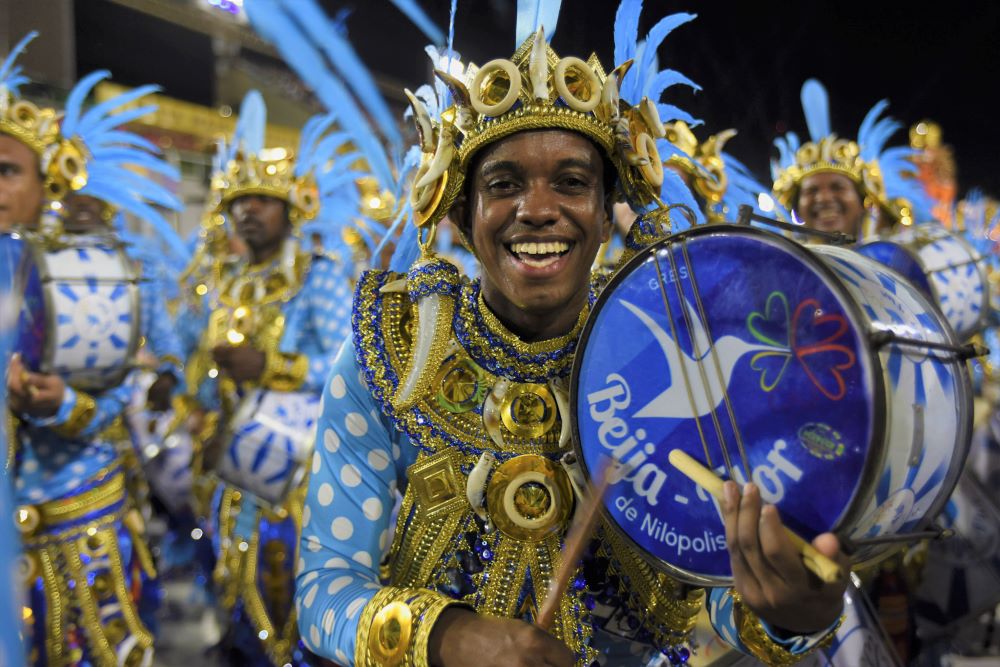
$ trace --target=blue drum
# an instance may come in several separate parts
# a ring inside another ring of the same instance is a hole
[[[967,451],[971,425],[971,387],[966,365],[952,348],[956,337],[943,317],[916,288],[895,273],[853,251],[834,247],[804,247],[768,231],[742,226],[710,225],[683,232],[646,249],[615,275],[593,308],[577,354],[572,379],[573,426],[578,454],[590,474],[611,459],[622,463],[603,501],[609,521],[661,570],[695,585],[728,585],[732,579],[720,510],[713,499],[668,463],[668,452],[678,447],[726,478],[757,483],[766,502],[777,505],[786,524],[807,540],[828,529],[855,540],[922,530],[940,510],[958,479]],[[885,543],[859,548],[858,562],[871,562],[895,550]]]
[[[939,224],[927,223],[903,229],[887,239],[869,242],[858,247],[859,252],[896,270],[925,292],[941,310],[960,338],[964,340],[984,327],[989,313],[989,290],[985,262],[982,256],[965,238],[948,230]]]
[[[133,364],[140,341],[138,278],[120,243],[100,236],[66,235],[55,242],[29,236],[25,241],[21,261],[21,278],[25,290],[18,323],[18,339],[15,346],[28,368],[39,372],[59,374],[72,386],[89,391],[100,391],[120,383]]]

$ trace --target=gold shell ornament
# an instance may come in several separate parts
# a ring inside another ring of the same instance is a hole
[[[495,470],[487,490],[487,507],[491,518],[498,529],[509,537],[530,542],[537,542],[561,528],[568,519],[573,503],[573,494],[566,473],[555,463],[544,457],[536,455],[522,455],[509,460]]]

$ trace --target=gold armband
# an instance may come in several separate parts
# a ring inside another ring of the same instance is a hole
[[[52,427],[52,430],[63,437],[72,438],[79,436],[87,426],[91,423],[95,416],[96,410],[96,403],[93,397],[86,393],[81,391],[75,391],[76,397],[76,402],[69,416],[65,422],[59,425]]]
[[[734,620],[740,640],[744,646],[755,658],[772,667],[786,667],[798,663],[817,649],[828,646],[844,619],[842,615],[823,639],[817,642],[808,650],[801,653],[793,653],[786,647],[774,640],[764,627],[759,617],[743,603],[738,593],[732,590]]]
[[[286,354],[275,351],[267,351],[264,369],[259,382],[261,386],[278,391],[289,392],[298,390],[305,381],[308,370],[308,357],[301,354]]]
[[[428,644],[431,631],[440,614],[449,606],[467,606],[431,590],[387,587],[380,590],[364,608],[359,623],[355,659],[356,667],[429,667]]]

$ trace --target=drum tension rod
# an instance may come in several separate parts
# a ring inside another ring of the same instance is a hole
[[[838,536],[842,549],[847,553],[853,553],[863,547],[881,544],[894,543],[914,543],[926,539],[940,539],[951,538],[954,534],[954,530],[933,526],[930,530],[905,533],[888,534],[874,537],[857,539],[853,540],[842,536]]]
[[[979,343],[971,343],[959,345],[922,340],[901,336],[890,330],[880,330],[869,333],[869,339],[873,346],[879,348],[891,343],[907,346],[952,352],[960,360],[966,360],[987,355],[991,351]]]
[[[856,237],[840,232],[829,232],[807,228],[805,226],[792,224],[763,216],[754,213],[751,206],[744,204],[739,207],[737,224],[749,226],[751,221],[754,221],[789,232],[808,235],[823,239],[833,245],[841,246],[855,244]]]

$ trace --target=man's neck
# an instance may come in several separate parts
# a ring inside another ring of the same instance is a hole
[[[270,261],[276,257],[282,248],[283,242],[277,244],[259,248],[248,247],[248,253],[251,264],[256,265],[263,264]]]

